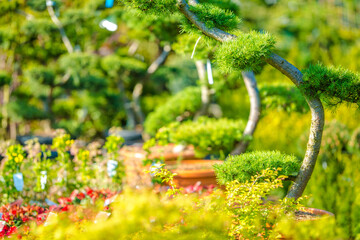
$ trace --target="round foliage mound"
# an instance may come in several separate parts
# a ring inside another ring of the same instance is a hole
[[[226,73],[232,72],[234,70],[252,70],[256,71],[260,70],[260,66],[263,62],[263,58],[264,58],[270,55],[274,47],[275,41],[271,35],[267,33],[261,33],[254,31],[247,33],[242,33],[233,40],[222,43],[215,53],[215,57],[220,69],[221,70]]]
[[[172,97],[164,104],[160,106],[153,112],[148,115],[144,124],[145,131],[151,135],[155,135],[158,129],[174,121],[181,120],[185,120],[191,118],[201,106],[201,92],[199,87],[188,87]]]
[[[209,154],[213,154],[224,158],[232,151],[236,143],[242,139],[243,131],[245,127],[245,123],[241,120],[233,120],[224,118],[220,119],[201,117],[196,122],[190,121],[179,123],[172,123],[167,127],[159,130],[157,137],[162,138],[163,135],[170,142],[177,144],[194,145],[196,153],[200,156],[204,156]]]
[[[213,165],[214,167],[217,179],[220,184],[225,184],[232,181],[236,180],[240,182],[244,182],[249,181],[251,177],[265,169],[275,169],[282,168],[278,173],[282,175],[291,176],[296,175],[300,167],[300,162],[295,156],[291,155],[284,154],[278,151],[255,151],[253,152],[246,153],[239,155],[233,156],[229,156],[227,160],[222,164]]]

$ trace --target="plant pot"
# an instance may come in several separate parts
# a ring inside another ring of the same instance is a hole
[[[149,168],[149,166],[144,166],[143,162],[147,157],[147,153],[143,149],[141,144],[138,144],[130,146],[125,146],[119,151],[124,161],[125,168],[126,174],[125,184],[131,188],[146,187],[151,187],[152,183],[150,174],[146,172]],[[148,159],[153,160],[157,159],[165,162],[186,159],[195,159],[195,154],[194,149],[191,145],[184,148],[180,148],[172,144],[170,144],[166,146],[156,146],[151,149],[152,153],[148,157]]]
[[[303,207],[300,212],[304,213],[310,217],[306,218],[301,217],[301,219],[297,213],[296,218],[297,216],[296,220],[299,221],[315,221],[320,217],[332,217],[335,215],[332,213],[324,210],[313,208]]]
[[[296,222],[292,223],[291,224],[292,228],[293,228],[297,229],[299,224],[308,224],[305,226],[309,227],[309,222],[311,227],[312,228],[316,228],[316,221],[318,221],[321,219],[334,217],[334,214],[330,212],[324,210],[304,207],[300,211],[295,213],[295,218]],[[289,240],[294,239],[290,236],[287,236],[286,231],[285,233],[281,233],[281,237],[277,239],[280,239],[285,240]],[[302,226],[304,225],[300,225],[300,227]]]
[[[201,185],[213,185],[218,186],[215,175],[215,173],[212,167],[215,164],[220,164],[224,161],[216,160],[207,160],[201,159],[199,160],[182,160],[181,162],[173,161],[167,161],[166,167],[172,172],[178,174],[174,178],[174,182],[177,187],[182,187],[184,188],[188,186],[194,185],[198,182],[201,182]]]

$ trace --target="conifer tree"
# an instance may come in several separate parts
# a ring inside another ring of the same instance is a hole
[[[302,72],[292,64],[273,52],[275,42],[273,37],[267,33],[260,33],[253,31],[246,33],[240,32],[234,29],[233,21],[230,21],[226,12],[220,8],[216,8],[210,3],[194,4],[193,0],[186,1],[184,0],[161,0],[148,2],[144,0],[128,0],[128,4],[143,11],[147,14],[171,14],[179,10],[185,18],[184,21],[187,29],[192,28],[210,38],[222,43],[216,52],[215,57],[221,69],[226,72],[250,69],[256,70],[264,61],[272,66],[290,79],[302,92],[310,108],[312,117],[311,121],[310,134],[305,155],[298,175],[287,196],[293,198],[297,198],[301,196],[313,172],[320,148],[324,122],[324,109],[320,98],[329,103],[333,104],[337,104],[344,101],[360,103],[360,79],[358,74],[351,72],[340,67],[326,67],[322,65],[316,65],[304,70]]]

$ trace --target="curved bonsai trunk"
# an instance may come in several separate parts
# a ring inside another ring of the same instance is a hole
[[[303,93],[311,111],[312,116],[311,121],[310,133],[305,156],[302,163],[299,173],[295,181],[287,195],[287,197],[298,199],[304,191],[309,180],[310,180],[320,149],[325,118],[324,109],[322,103],[320,99],[309,94]],[[273,53],[265,60],[265,61],[281,72],[285,75],[299,88],[303,82],[303,76],[301,71],[281,57]]]
[[[303,93],[303,94],[310,108],[312,115],[312,119],[306,153],[301,166],[300,171],[296,179],[287,196],[293,198],[297,198],[301,196],[310,178],[316,163],[320,148],[324,122],[324,111],[323,106],[319,98],[313,97],[311,93],[309,94]],[[202,22],[198,18],[194,13],[190,11],[189,7],[185,0],[177,0],[177,6],[184,16],[202,31],[206,35],[218,41],[223,42],[237,38],[233,35],[216,28],[209,28]],[[268,63],[281,72],[286,76],[298,87],[303,83],[303,76],[300,70],[290,63],[281,57],[273,53],[270,56],[264,59]]]
[[[243,134],[243,140],[242,140],[236,144],[234,149],[231,153],[231,155],[237,155],[245,152],[249,144],[257,126],[258,122],[260,118],[261,111],[261,107],[260,96],[255,77],[253,71],[243,71],[242,74],[243,78],[250,100],[250,112],[248,121]]]
[[[306,97],[309,106],[310,106],[312,118],[311,121],[310,134],[309,139],[307,145],[306,153],[304,158],[298,175],[295,181],[286,197],[298,199],[303,193],[309,180],[310,180],[319,153],[321,142],[324,124],[324,119],[325,119],[323,106],[319,98]]]
[[[206,77],[206,73],[205,64],[200,60],[196,60],[195,63],[199,77],[201,86],[201,100],[202,104],[201,108],[195,115],[194,119],[200,118],[199,117],[207,114],[208,112],[209,107],[210,103],[210,90],[207,85]]]

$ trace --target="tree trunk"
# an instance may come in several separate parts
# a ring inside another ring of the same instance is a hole
[[[196,113],[194,118],[195,120],[201,116],[207,115],[209,107],[210,103],[210,94],[211,96],[210,90],[208,87],[207,81],[206,78],[206,72],[205,65],[201,60],[197,60],[195,63],[199,77],[201,86],[201,97],[202,105],[200,110]]]
[[[309,139],[307,145],[306,153],[304,158],[298,175],[295,181],[286,197],[298,199],[303,193],[309,180],[310,180],[320,149],[325,117],[324,112],[323,106],[320,100],[316,98],[306,96],[306,99],[311,110],[312,119],[311,120],[310,134]]]
[[[245,152],[249,144],[257,126],[258,122],[260,118],[261,111],[261,107],[260,96],[255,77],[253,71],[245,71],[241,73],[249,96],[250,102],[250,111],[249,118],[247,124],[243,133],[243,140],[242,140],[236,144],[234,149],[231,153],[231,155],[237,155]]]
[[[325,118],[324,109],[321,101],[318,97],[313,97],[314,94],[303,94],[311,111],[312,118],[311,119],[310,133],[307,145],[306,153],[304,158],[298,175],[295,181],[287,195],[287,197],[298,199],[303,193],[309,180],[310,180],[320,149]],[[269,57],[265,59],[268,63],[288,77],[295,85],[299,88],[303,82],[303,76],[300,70],[281,57],[273,53]]]

